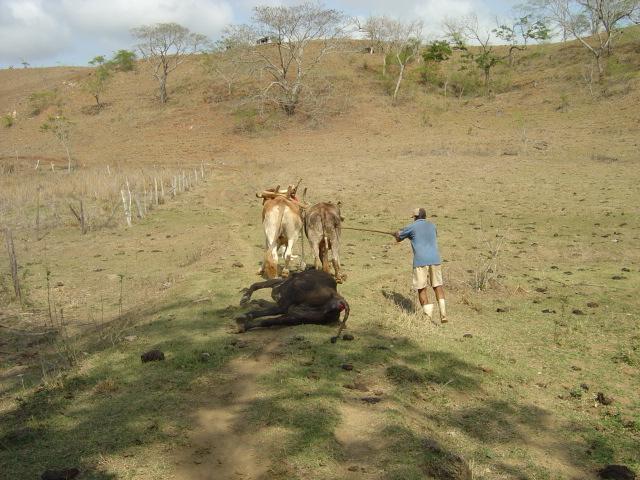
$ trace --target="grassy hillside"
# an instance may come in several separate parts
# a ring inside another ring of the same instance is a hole
[[[22,306],[14,297],[6,250],[0,252],[0,479],[34,478],[48,468],[79,467],[83,479],[211,478],[418,479],[463,478],[461,465],[468,465],[475,479],[596,479],[599,467],[618,462],[640,472],[640,334],[637,293],[640,283],[639,55],[638,31],[630,30],[611,61],[606,83],[589,87],[582,76],[589,57],[575,44],[535,46],[517,56],[515,66],[495,69],[493,96],[443,96],[440,86],[420,84],[419,64],[413,65],[397,105],[392,105],[380,72],[381,57],[354,52],[328,57],[315,85],[333,84],[325,114],[308,111],[289,119],[274,111],[259,117],[244,100],[252,85],[242,84],[231,98],[202,71],[195,57],[169,78],[169,105],[156,104],[153,81],[146,70],[116,74],[98,114],[88,109],[94,100],[79,87],[90,68],[0,70],[0,114],[18,112],[14,123],[0,134],[0,207],[2,226],[12,230],[23,293]],[[235,334],[240,289],[257,280],[263,242],[256,190],[302,178],[310,201],[342,200],[345,225],[389,229],[406,225],[411,208],[422,204],[438,227],[450,321],[445,327],[424,322],[410,288],[411,248],[382,237],[344,230],[342,255],[348,280],[340,289],[352,306],[349,330],[356,339],[331,344],[332,327],[310,326]],[[75,168],[67,174],[65,149],[39,126],[60,108],[72,122],[69,142]],[[126,227],[121,196],[128,182],[145,215]],[[34,115],[31,94],[55,89],[59,102]],[[154,347],[165,351],[165,362],[141,364],[139,355]],[[88,231],[83,235],[69,204],[77,211],[82,200]],[[165,187],[164,203],[155,206],[154,181]],[[178,176],[191,185],[171,194]]]

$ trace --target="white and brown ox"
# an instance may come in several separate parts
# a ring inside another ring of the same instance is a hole
[[[314,205],[307,210],[305,220],[305,232],[314,253],[315,261],[315,269],[321,269],[328,273],[329,269],[328,254],[331,249],[332,261],[335,274],[335,278],[338,283],[342,283],[346,277],[341,273],[340,256],[340,246],[341,224],[342,219],[340,211],[340,202],[336,205],[329,202],[323,202]]]
[[[264,261],[258,273],[270,279],[278,276],[278,251],[280,247],[284,247],[284,264],[281,275],[286,278],[289,274],[289,264],[291,259],[293,246],[296,240],[301,235],[303,225],[301,207],[295,196],[295,190],[290,187],[285,193],[280,192],[277,188],[272,191],[267,191],[257,195],[263,199],[262,219],[266,239],[265,244],[266,248]]]

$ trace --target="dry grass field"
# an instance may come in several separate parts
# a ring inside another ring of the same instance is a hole
[[[154,97],[154,85],[145,70],[117,74],[103,98],[108,106],[96,114],[88,109],[93,99],[79,87],[89,68],[0,70],[0,115],[17,111],[13,126],[0,125],[0,225],[13,233],[23,304],[15,298],[4,242],[0,259],[0,479],[35,479],[46,469],[79,467],[82,479],[468,479],[457,471],[466,462],[474,479],[597,479],[597,469],[614,462],[640,471],[640,335],[638,290],[640,286],[640,33],[630,30],[611,63],[609,79],[592,94],[582,75],[587,58],[578,45],[547,45],[526,50],[514,68],[498,67],[493,97],[445,97],[410,77],[402,87],[399,105],[391,105],[375,56],[353,53],[327,59],[320,76],[336,85],[330,114],[255,119],[242,103],[243,88],[230,100],[202,72],[195,58],[169,78],[169,104],[160,108]],[[410,287],[411,247],[380,235],[344,230],[342,258],[348,279],[339,289],[352,305],[348,329],[356,339],[330,344],[333,327],[312,326],[234,333],[241,288],[257,280],[263,242],[256,190],[301,179],[308,190],[307,201],[342,201],[346,226],[392,229],[407,225],[412,207],[423,206],[438,228],[450,322],[442,327],[424,322]],[[41,125],[57,106],[33,115],[30,94],[56,89],[71,124],[69,143],[75,169],[67,174],[65,150]],[[149,211],[127,228],[120,194],[127,180]],[[82,201],[89,230],[83,235],[70,208]],[[141,364],[140,353],[160,347],[166,361]],[[165,202],[153,206],[154,178],[166,188]],[[175,176],[186,175],[191,187],[170,195]]]

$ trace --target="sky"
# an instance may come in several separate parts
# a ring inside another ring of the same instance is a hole
[[[0,68],[14,67],[21,68],[23,61],[34,67],[53,66],[82,66],[97,55],[109,57],[119,49],[133,49],[135,42],[130,33],[130,28],[161,22],[176,22],[197,33],[204,34],[216,41],[225,25],[249,22],[254,5],[297,5],[301,0],[113,0],[0,0]],[[343,11],[347,15],[365,18],[370,15],[385,15],[401,19],[423,19],[425,35],[431,39],[441,36],[441,22],[446,17],[457,17],[476,12],[481,22],[490,27],[494,25],[496,16],[508,19],[516,2],[504,0],[324,0],[323,5]]]

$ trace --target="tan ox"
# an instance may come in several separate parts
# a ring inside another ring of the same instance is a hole
[[[307,210],[305,221],[305,228],[306,234],[315,256],[315,268],[329,273],[328,252],[331,250],[336,282],[342,283],[345,278],[341,273],[340,256],[340,245],[341,223],[342,219],[339,206],[328,202],[323,202],[314,205]]]
[[[289,264],[291,259],[293,244],[301,233],[302,227],[301,207],[297,201],[283,196],[277,196],[273,198],[264,199],[262,216],[266,242],[265,258],[259,274],[265,274],[269,279],[277,277],[278,257],[278,249],[282,246],[286,247],[284,253],[284,266],[282,270],[282,276],[286,278],[289,274]]]

